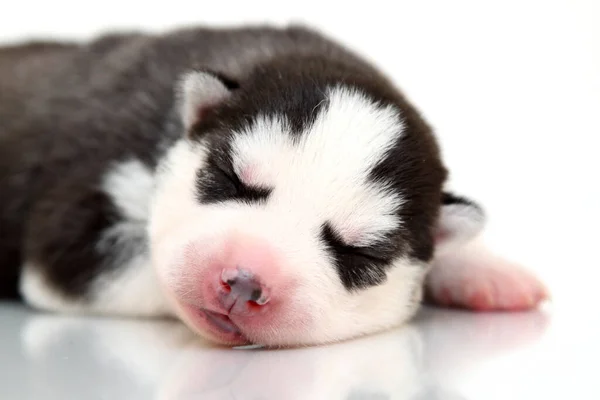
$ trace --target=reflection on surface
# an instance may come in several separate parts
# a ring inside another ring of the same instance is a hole
[[[27,313],[19,308],[1,307],[0,318],[3,322],[1,354],[7,354],[16,364],[7,376],[15,382],[27,382],[18,386],[12,385],[10,398],[61,399],[74,398],[97,399],[249,399],[334,399],[353,400],[366,399],[457,400],[466,398],[451,390],[445,382],[499,353],[518,347],[538,338],[545,329],[545,317],[540,313],[483,315],[426,309],[409,325],[383,334],[329,346],[283,350],[245,349],[227,349],[212,347],[191,335],[183,325],[172,321],[138,321],[72,317]]]

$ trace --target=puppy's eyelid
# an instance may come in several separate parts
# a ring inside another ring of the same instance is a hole
[[[387,262],[387,257],[385,257],[385,253],[381,251],[376,248],[370,247],[356,247],[350,246],[352,252],[363,257],[365,257],[374,261],[383,262]]]
[[[385,252],[380,249],[385,247],[385,243],[379,241],[366,246],[355,245],[344,240],[334,228],[331,228],[335,236],[340,243],[340,247],[343,252],[348,255],[353,256],[358,256],[366,258],[376,262],[387,262],[388,258],[385,256]]]
[[[235,183],[237,184],[241,184],[241,182],[234,170],[229,171],[217,166],[220,172],[226,176]]]
[[[236,173],[234,168],[229,168],[225,165],[226,163],[225,161],[221,160],[215,160],[212,162],[212,166],[222,174],[230,180],[237,185],[238,185],[242,184],[241,180],[240,180],[238,175]]]

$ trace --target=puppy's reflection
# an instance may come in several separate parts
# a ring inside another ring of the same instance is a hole
[[[182,325],[174,321],[141,321],[101,319],[34,314],[24,326],[22,334],[24,349],[32,365],[29,375],[31,397],[50,399],[83,398],[172,399],[234,399],[245,400],[296,399],[359,400],[408,399],[412,400],[443,399],[462,399],[459,395],[440,391],[439,378],[449,369],[454,372],[475,364],[478,357],[490,357],[496,351],[502,351],[533,339],[541,334],[545,325],[542,314],[482,316],[470,314],[425,311],[411,324],[390,332],[329,346],[281,350],[249,349],[227,349],[214,347],[193,335]]]
[[[35,369],[31,378],[45,399],[71,398],[74,392],[102,394],[105,398],[204,399],[279,399],[411,399],[419,389],[422,354],[422,344],[418,330],[411,325],[385,334],[329,346],[287,350],[241,349],[227,349],[212,347],[191,334],[181,325],[175,322],[123,321],[42,315],[32,317],[24,327],[23,343]]]

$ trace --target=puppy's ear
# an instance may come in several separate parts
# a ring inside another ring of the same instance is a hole
[[[483,209],[474,201],[464,197],[445,192],[442,198],[442,203],[439,217],[435,229],[434,236],[435,240],[436,252],[444,251],[459,247],[477,236],[482,230],[485,225],[485,215]]]
[[[186,73],[181,77],[178,88],[179,113],[186,132],[190,130],[192,126],[201,121],[213,108],[226,101],[231,96],[231,92],[240,86],[235,81],[214,72],[206,70],[199,70]]]

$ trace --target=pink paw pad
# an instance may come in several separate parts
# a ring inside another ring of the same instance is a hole
[[[433,303],[447,307],[462,308],[477,311],[516,311],[532,309],[548,297],[548,292],[542,283],[531,273],[514,264],[473,265],[469,260],[460,260],[463,262],[455,262],[459,260],[442,260],[433,269],[427,279],[427,296]]]

